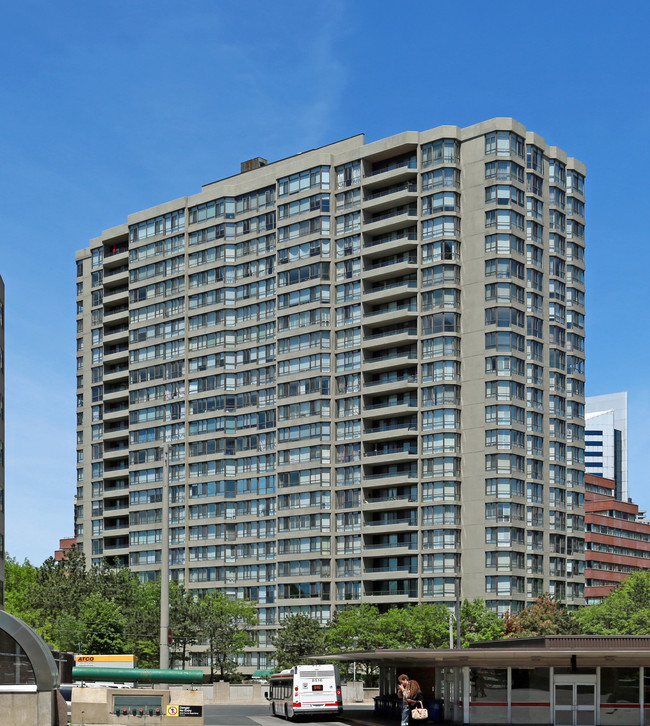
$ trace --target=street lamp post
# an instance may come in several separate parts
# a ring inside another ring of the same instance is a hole
[[[162,526],[161,530],[162,544],[161,550],[160,601],[160,647],[159,668],[164,669],[169,669],[169,536],[169,444],[165,443],[162,448],[163,464],[162,491]]]

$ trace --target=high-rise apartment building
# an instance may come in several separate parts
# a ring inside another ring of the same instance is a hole
[[[3,280],[0,276],[0,609],[4,609],[5,554],[5,518],[4,514],[5,492],[5,351],[5,288]]]
[[[75,535],[90,561],[129,566],[146,579],[160,576],[163,511],[169,506],[169,577],[198,590],[221,589],[233,597],[256,599],[260,618],[258,647],[244,657],[242,665],[261,669],[269,663],[272,630],[290,613],[304,612],[326,624],[335,608],[364,601],[384,606],[427,601],[452,604],[456,597],[483,597],[497,612],[516,611],[546,591],[573,605],[584,603],[584,166],[512,119],[494,119],[466,128],[443,126],[424,132],[407,132],[366,145],[360,135],[270,164],[259,158],[243,164],[240,174],[206,185],[201,192],[129,216],[128,222],[103,233],[77,254],[78,482]]]
[[[586,405],[585,458],[586,473],[614,480],[616,484],[615,497],[620,500],[627,501],[629,495],[628,490],[628,405],[627,392],[588,396],[585,401]]]

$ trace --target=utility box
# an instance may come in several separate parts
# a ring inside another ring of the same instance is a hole
[[[204,726],[204,705],[203,692],[198,690],[175,689],[171,692],[167,689],[122,689],[93,687],[95,688],[74,688],[72,694],[70,723],[74,726],[81,724],[88,726],[95,724],[108,725],[121,724],[125,726]]]

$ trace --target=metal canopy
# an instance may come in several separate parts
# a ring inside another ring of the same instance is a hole
[[[356,651],[312,657],[314,660],[343,662],[364,661],[386,666],[420,665],[425,666],[450,667],[466,666],[471,667],[533,667],[550,666],[571,668],[571,656],[576,656],[575,666],[579,667],[590,666],[618,667],[625,666],[650,666],[650,649],[625,650],[570,648],[565,649],[523,648],[472,648],[466,649],[390,649],[371,651]]]
[[[0,611],[0,630],[4,631],[16,641],[25,653],[33,669],[36,681],[36,690],[41,691],[50,691],[59,686],[59,675],[57,665],[49,648],[41,637],[29,626],[19,619],[5,611]]]

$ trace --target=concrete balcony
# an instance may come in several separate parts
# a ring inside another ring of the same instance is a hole
[[[128,399],[129,393],[128,386],[125,385],[124,387],[116,388],[107,392],[105,389],[103,398],[104,402],[113,401],[117,401],[123,399]]]
[[[392,535],[388,540],[374,543],[370,542],[363,545],[363,552],[365,555],[372,554],[373,557],[389,555],[401,556],[409,552],[417,553],[418,549],[417,541],[413,542],[408,539],[404,540],[397,540],[396,536]]]
[[[128,343],[128,327],[129,326],[125,325],[120,327],[120,329],[109,332],[105,332],[103,340],[104,344],[117,343],[123,342]]]
[[[128,376],[129,368],[127,364],[119,364],[112,370],[106,371],[106,366],[104,369],[104,377],[103,375],[104,384],[115,382],[122,380],[128,381]]]
[[[363,594],[363,599],[375,603],[403,603],[405,599],[417,602],[418,596],[417,586],[410,589],[399,589],[399,590],[387,588],[383,589],[372,590],[366,589]]]
[[[419,385],[417,375],[406,375],[396,374],[393,376],[387,376],[385,380],[376,380],[363,383],[363,390],[364,394],[370,394],[377,395],[382,392],[387,392],[408,390],[410,391],[417,390]]]
[[[113,461],[124,458],[128,455],[129,447],[127,439],[124,439],[123,445],[117,446],[114,448],[104,448],[103,457],[105,461]]]
[[[109,289],[104,292],[104,303],[105,307],[109,303],[114,306],[123,303],[128,303],[129,297],[128,287],[124,286],[111,289]]]
[[[105,411],[103,418],[104,422],[111,421],[116,421],[122,419],[128,420],[129,410],[127,404],[125,406],[111,410]]]
[[[400,322],[407,323],[411,321],[414,326],[418,316],[417,303],[409,300],[405,303],[397,305],[391,305],[381,306],[381,309],[365,313],[363,320],[364,324],[369,323],[376,325],[383,323],[390,324],[394,324]]]
[[[404,496],[391,496],[387,495],[383,497],[376,497],[370,500],[364,500],[364,512],[401,511],[412,509],[418,504],[415,499]]]
[[[389,209],[398,206],[408,204],[415,201],[418,195],[417,183],[410,181],[404,181],[406,182],[388,186],[386,189],[380,189],[376,191],[367,193],[363,201],[363,205],[364,211],[371,211],[374,213],[384,209]]]
[[[103,277],[105,291],[104,293],[105,297],[109,292],[111,286],[122,285],[129,282],[129,272],[128,267],[117,266],[114,270],[112,269],[104,270],[104,279]]]
[[[397,280],[395,281],[373,286],[367,285],[363,291],[363,299],[365,303],[376,302],[380,302],[385,303],[405,298],[406,297],[411,297],[418,288],[418,284],[416,280]]]
[[[368,474],[363,477],[362,484],[364,491],[383,488],[416,485],[418,481],[418,475],[416,471],[410,471],[392,472],[388,472],[379,474]]]
[[[106,500],[105,498],[104,503],[104,515],[111,513],[127,512],[129,509],[128,499],[125,503],[123,500]],[[109,504],[112,501],[116,503]]]
[[[404,508],[404,511],[400,511],[401,516],[393,516],[379,517],[375,519],[368,517],[371,510],[367,510],[364,506],[364,514],[366,519],[362,524],[362,529],[365,533],[370,532],[379,534],[390,533],[407,529],[417,530],[418,524],[417,509],[413,509],[418,505],[415,503],[410,503],[410,507]],[[392,507],[386,514],[390,514],[395,510]],[[409,517],[408,509],[413,510]]]
[[[417,568],[407,565],[402,566],[392,566],[373,568],[365,568],[363,577],[364,581],[371,580],[385,580],[387,576],[401,577],[405,577],[409,575],[417,576]]]
[[[364,191],[372,189],[376,189],[401,182],[406,182],[410,181],[415,183],[417,179],[417,162],[413,161],[406,161],[397,163],[389,168],[377,171],[370,172],[364,176],[362,181]]]
[[[119,478],[123,477],[128,474],[129,470],[128,459],[125,459],[120,466],[116,466],[113,468],[108,469],[106,465],[104,467],[104,474],[103,476],[104,480],[115,478]]]
[[[378,239],[372,239],[371,235],[365,235],[362,253],[365,261],[373,258],[385,256],[389,254],[393,254],[416,251],[418,246],[417,228],[412,226],[388,236],[388,238],[379,237]],[[411,223],[415,220],[410,219]]]
[[[380,450],[376,451],[364,452],[363,457],[366,461],[366,463],[381,464],[385,464],[400,463],[406,460],[418,458],[417,452],[413,450],[393,449]]]
[[[129,427],[127,423],[117,425],[115,428],[107,428],[105,424],[104,429],[103,438],[104,442],[111,441],[122,438],[128,441],[128,433]]]
[[[364,441],[372,442],[377,441],[390,441],[404,438],[404,436],[417,434],[417,422],[399,422],[397,423],[388,423],[378,426],[372,426],[364,428],[363,435]]]
[[[128,518],[123,522],[119,522],[108,525],[107,521],[105,517],[104,522],[104,530],[105,536],[108,532],[111,535],[115,535],[122,534],[123,531],[128,533],[129,529],[129,525]]]
[[[401,328],[363,336],[362,341],[362,348],[369,350],[376,350],[385,349],[417,341],[418,334],[416,329]]]
[[[418,216],[418,211],[415,209],[406,209],[393,212],[389,211],[376,217],[370,219],[364,222],[363,231],[368,234],[377,234],[390,232],[404,227],[415,222]]]
[[[417,359],[417,352],[397,352],[388,352],[385,356],[375,357],[366,357],[363,363],[363,370],[366,372],[373,372],[385,370],[391,370],[400,369],[408,365]]]
[[[405,416],[411,414],[414,418],[417,414],[416,410],[418,406],[417,400],[392,395],[391,400],[383,400],[365,405],[362,410],[363,419],[378,419],[376,418],[392,419]],[[368,426],[373,426],[369,422]]]
[[[129,352],[127,345],[117,346],[117,349],[108,349],[112,352],[104,352],[104,364],[114,363],[121,362],[128,362]]]
[[[129,255],[128,246],[125,244],[115,245],[115,252],[110,248],[104,252],[104,263],[103,263],[105,274],[107,269],[109,270],[113,267],[119,267],[127,263],[129,259]]]
[[[107,322],[115,323],[124,321],[128,322],[129,318],[129,311],[128,304],[117,304],[119,302],[117,301],[110,300],[110,302],[115,304],[104,308],[104,325]],[[128,301],[128,292],[125,301]]]
[[[393,277],[404,275],[417,268],[417,256],[410,256],[405,259],[399,259],[392,261],[378,262],[373,264],[369,264],[364,267],[363,276],[365,280],[378,280],[389,279]]]

